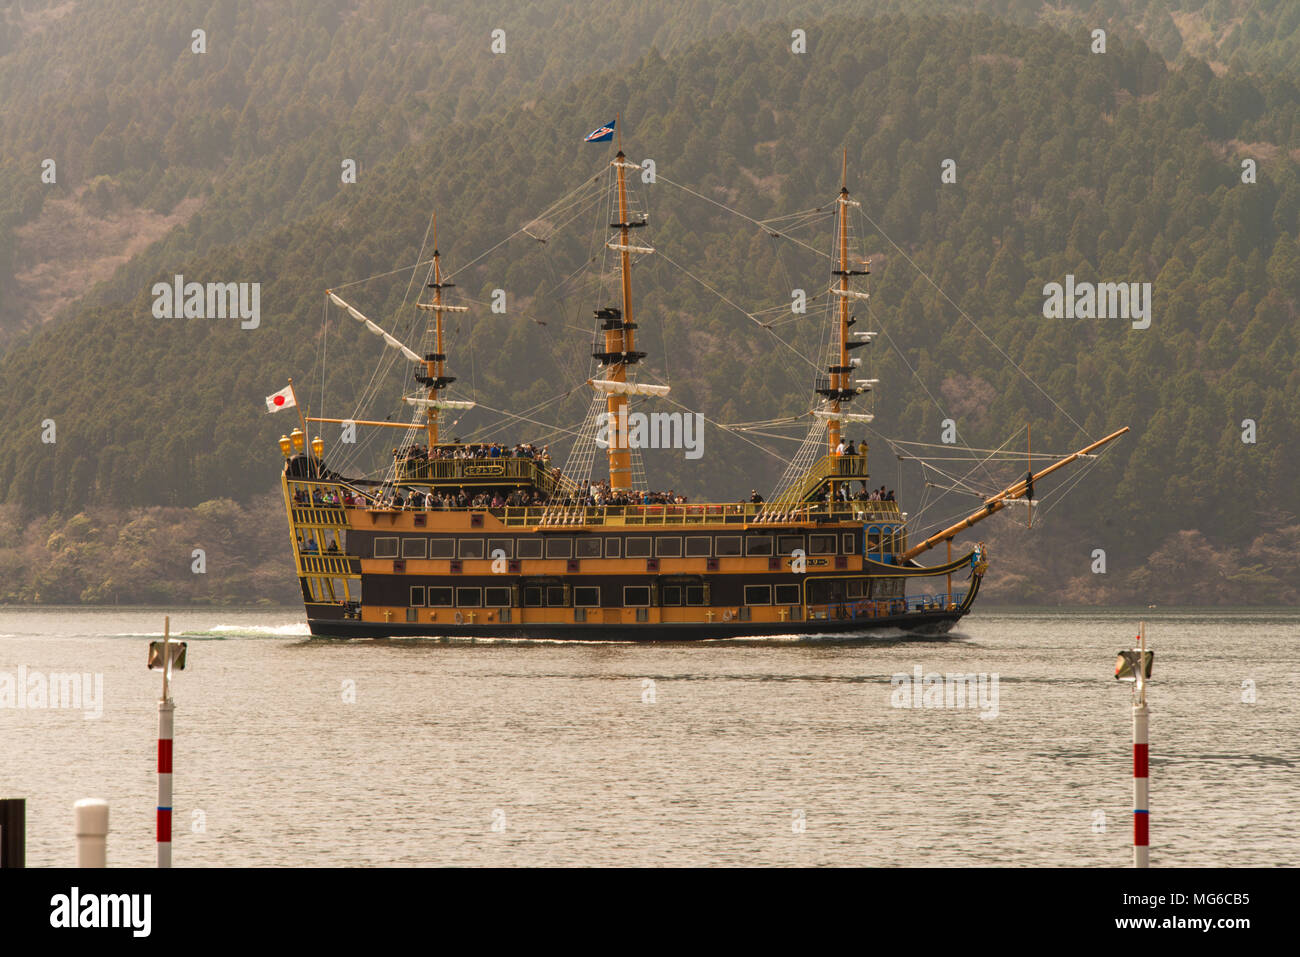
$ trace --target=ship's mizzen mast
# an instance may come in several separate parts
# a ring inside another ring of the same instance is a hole
[[[1125,427],[1061,459],[1037,473],[1030,472],[1027,476],[987,499],[983,507],[955,524],[944,529],[899,556],[900,561],[907,561],[945,541],[949,541],[959,533],[1006,507],[1009,502],[1032,494],[1033,484],[1044,477],[1108,444],[1130,430]]]
[[[454,283],[442,281],[440,258],[437,239],[437,222],[435,213],[433,219],[433,281],[426,286],[433,290],[433,303],[416,303],[419,309],[432,312],[434,316],[434,351],[423,355],[424,371],[416,374],[417,381],[426,387],[425,401],[417,404],[424,408],[426,416],[426,433],[427,445],[431,447],[438,443],[438,431],[440,408],[455,406],[438,398],[440,392],[455,381],[455,377],[445,375],[446,355],[444,349],[443,312],[467,312],[469,307],[445,305],[443,301],[443,290],[454,287]]]
[[[604,337],[603,351],[592,353],[604,367],[599,381],[607,386],[601,390],[607,393],[609,483],[612,490],[630,489],[632,485],[631,453],[627,433],[627,411],[629,390],[625,388],[629,368],[646,355],[635,350],[631,276],[631,256],[633,252],[651,253],[653,248],[630,245],[629,236],[632,229],[644,227],[647,221],[629,221],[625,171],[641,167],[627,161],[621,147],[621,132],[620,147],[612,164],[616,171],[619,219],[609,227],[618,230],[618,242],[607,242],[606,246],[620,255],[621,310],[610,307],[597,310],[595,314]]]

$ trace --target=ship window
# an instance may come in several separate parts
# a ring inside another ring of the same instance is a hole
[[[856,553],[856,533],[843,533],[841,537],[842,545],[842,554],[847,555],[852,555]]]
[[[741,540],[740,536],[720,536],[716,539],[715,548],[715,555],[720,557],[727,556],[739,556],[741,553]]]
[[[573,540],[568,538],[551,538],[546,540],[545,549],[547,558],[558,558],[567,559],[572,557],[573,551]]]
[[[510,597],[510,589],[506,587],[489,587],[484,589],[484,604],[488,607],[507,607],[511,604]]]
[[[462,539],[459,543],[459,557],[463,559],[480,559],[484,557],[484,543],[483,539]]]
[[[804,549],[804,541],[802,535],[787,536],[778,537],[778,551],[783,555],[790,556],[796,550]]]
[[[625,586],[623,590],[623,603],[625,607],[648,607],[650,603],[650,590],[648,586]]]
[[[608,558],[617,558],[620,556],[621,548],[620,549],[621,541],[619,538],[605,538],[605,556]]]
[[[450,559],[455,558],[455,540],[451,538],[433,538],[429,540],[429,557],[432,559]]]
[[[650,557],[652,553],[651,548],[652,539],[648,537],[637,536],[635,537],[629,537],[626,542],[625,555],[630,558],[637,557]]]
[[[706,536],[692,536],[685,539],[685,554],[689,557],[708,557],[712,554],[711,543],[711,539]]]
[[[425,605],[425,590],[424,586],[412,586],[410,589],[410,600],[409,604],[412,606],[420,607]]]
[[[796,584],[780,584],[775,586],[775,604],[800,604],[799,586]]]
[[[452,595],[453,591],[451,587],[433,586],[427,587],[427,604],[432,607],[450,607],[452,604]]]
[[[867,597],[868,591],[868,581],[865,579],[850,579],[847,584],[847,596],[850,598],[859,599]]]
[[[681,606],[683,597],[681,585],[664,585],[661,592],[661,604],[664,606]]]
[[[575,540],[575,557],[582,558],[601,558],[601,539],[594,537],[582,537]]]
[[[408,537],[403,539],[402,544],[402,558],[425,558],[427,550],[427,540],[422,537]]]
[[[810,604],[825,604],[843,601],[844,596],[844,580],[833,580],[815,579],[808,582],[808,599]]]
[[[835,535],[831,534],[813,534],[809,536],[809,554],[816,555],[835,554]]]
[[[746,585],[744,589],[744,603],[747,605],[766,605],[771,604],[771,585]]]
[[[684,588],[686,604],[690,606],[700,606],[705,604],[704,589],[702,585],[688,585]]]
[[[524,605],[527,607],[542,607],[542,591],[541,587],[528,587],[524,589]]]
[[[679,537],[660,537],[656,539],[656,553],[657,557],[680,557],[682,552],[682,539]]]
[[[519,539],[517,542],[517,557],[520,559],[536,559],[542,557],[542,541],[539,539]]]
[[[556,585],[546,587],[546,603],[548,607],[563,607],[566,605],[565,598],[565,590],[563,586]]]
[[[867,551],[872,552],[879,551],[881,535],[879,526],[872,525],[867,527]]]
[[[773,553],[773,538],[769,535],[763,535],[761,536],[750,536],[746,542],[746,554],[752,556],[771,556]]]
[[[398,557],[398,539],[395,537],[385,537],[374,539],[374,558],[394,558]]]
[[[575,587],[573,591],[575,607],[596,607],[600,605],[600,588],[584,586],[582,587]]]
[[[488,555],[493,558],[502,557],[494,554],[495,552],[500,551],[504,553],[504,557],[508,559],[513,558],[513,549],[514,543],[512,539],[488,539]]]
[[[461,587],[456,589],[456,603],[458,607],[480,607],[482,603],[482,589],[477,587]]]
[[[894,526],[881,526],[881,533],[880,550],[887,553],[894,552],[893,539]]]

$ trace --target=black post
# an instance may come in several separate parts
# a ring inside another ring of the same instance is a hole
[[[0,868],[25,868],[25,799],[0,799]]]

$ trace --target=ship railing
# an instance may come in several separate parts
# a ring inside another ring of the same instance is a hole
[[[397,461],[397,482],[458,482],[471,481],[480,483],[486,480],[526,481],[549,494],[558,484],[557,472],[548,465],[550,460],[525,457],[501,457],[481,458],[425,459],[410,458]]]
[[[834,503],[809,503],[775,512],[765,511],[762,503],[655,505],[563,506],[514,506],[473,509],[469,511],[485,511],[496,516],[507,526],[638,526],[852,522],[901,520],[897,502],[838,502]]]
[[[961,604],[967,594],[966,590],[952,593],[945,593],[909,595],[906,599],[908,610],[913,612],[924,611],[946,610]]]
[[[800,503],[828,478],[865,480],[868,476],[867,457],[865,451],[854,455],[825,455],[818,459],[791,489],[783,495],[781,499]]]
[[[360,574],[360,559],[341,553],[329,553],[309,552],[300,550],[299,555],[303,572],[322,575],[342,576]]]
[[[833,620],[866,620],[904,615],[910,613],[951,610],[961,604],[968,593],[962,591],[949,594],[927,594],[893,598],[871,599],[849,599],[844,601],[808,605],[809,618]]]

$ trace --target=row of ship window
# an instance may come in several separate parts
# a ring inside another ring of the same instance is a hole
[[[507,587],[410,586],[410,605],[416,607],[494,608],[512,606],[512,589]],[[567,607],[592,608],[616,604],[602,602],[601,588],[594,586],[572,586],[572,601],[567,599],[565,586],[527,586],[522,589],[523,607]],[[798,605],[801,601],[799,584],[764,585],[745,585],[744,605]],[[708,604],[708,590],[702,585],[681,585],[665,584],[659,588],[658,607],[701,606]],[[650,586],[630,585],[622,588],[622,607],[650,607],[652,603]]]
[[[664,536],[523,538],[519,539],[445,538],[414,536],[373,538],[372,558],[483,559],[487,558],[526,559],[723,557],[790,555],[797,550],[805,550],[808,555],[851,555],[857,552],[857,533],[817,534],[785,536],[758,535],[746,536]],[[868,532],[867,551],[893,551],[890,531],[883,533],[876,531]]]

